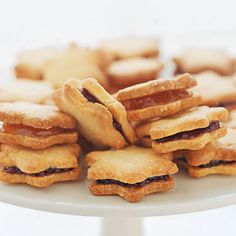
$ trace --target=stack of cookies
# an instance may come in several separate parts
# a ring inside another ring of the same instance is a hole
[[[5,183],[25,183],[37,187],[46,187],[55,182],[76,180],[80,175],[80,167],[78,162],[78,158],[81,151],[80,146],[76,144],[78,136],[76,129],[76,122],[72,117],[59,111],[56,107],[49,105],[41,105],[25,102],[15,102],[11,103],[0,103],[0,118],[1,122],[0,141],[1,145],[0,158],[0,180]]]

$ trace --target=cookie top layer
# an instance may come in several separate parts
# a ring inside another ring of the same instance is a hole
[[[111,54],[114,59],[120,59],[132,57],[145,56],[145,57],[150,56],[157,56],[159,53],[158,45],[157,40],[150,38],[145,38],[129,36],[130,37],[125,37],[123,38],[103,41],[100,46],[101,50],[107,53]]]
[[[136,130],[137,137],[151,136],[152,140],[158,139],[176,134],[181,132],[188,131],[196,129],[208,127],[211,121],[217,121],[226,120],[228,116],[228,111],[224,108],[210,108],[206,106],[201,106],[194,109],[189,110],[180,114],[175,115],[171,117],[145,123],[138,126]]]
[[[195,166],[206,164],[213,160],[234,161],[236,161],[236,130],[231,129],[227,129],[227,134],[223,137],[214,142],[212,142],[208,144],[203,148],[199,150],[193,151],[189,150],[185,150],[181,153],[186,159],[190,165]]]
[[[17,80],[9,82],[1,83],[0,84],[0,102],[8,102],[23,101],[37,103],[43,103],[47,101],[50,97],[53,91],[53,89],[51,85],[43,81],[36,81],[25,79],[20,79],[22,80]]]
[[[102,146],[100,147],[109,146],[119,148],[123,147],[126,143],[124,138],[127,138],[133,144],[136,140],[136,136],[132,128],[128,122],[126,111],[123,105],[116,100],[109,94],[98,83],[95,79],[90,78],[82,81],[80,81],[73,79],[67,81],[62,89],[54,93],[53,97],[55,102],[60,109],[70,114],[76,118],[78,122],[78,126],[80,131],[88,141],[90,141],[97,146]],[[123,134],[119,131],[121,127]]]
[[[13,103],[0,103],[0,120],[6,123],[13,124],[20,124],[36,128],[48,129],[54,127],[58,127],[72,129],[76,127],[76,121],[70,116],[59,111],[57,107],[50,105],[42,105],[26,102],[15,102]]]
[[[232,111],[231,111],[229,116],[229,120],[228,120],[225,122],[224,123],[225,126],[233,129],[236,129],[236,111],[234,110]]]
[[[234,70],[234,60],[228,55],[226,51],[218,49],[214,49],[194,48],[189,48],[182,52],[182,54],[177,57],[173,58],[174,61],[177,65],[177,72],[182,73],[186,72],[196,74],[194,73],[199,73],[203,71],[210,70],[214,71],[222,75],[228,75],[233,74]]]
[[[172,153],[164,154],[157,154],[151,149],[134,146],[130,146],[126,148],[121,150],[95,151],[90,153],[86,155],[86,160],[89,166],[91,166],[88,171],[88,179],[96,180],[99,179],[110,179],[117,180],[122,182],[131,184],[143,181],[149,177],[165,175],[170,175],[176,173],[178,170],[176,166],[172,161],[168,160],[172,157]]]
[[[120,101],[125,100],[142,97],[146,96],[151,95],[165,91],[172,90],[187,89],[192,87],[196,85],[197,83],[195,79],[189,74],[185,74],[181,75],[174,78],[166,79],[159,79],[150,81],[136,85],[128,87],[118,91],[114,96]]]
[[[195,76],[195,77],[197,81],[197,86],[196,86],[190,90],[195,91],[199,93],[202,97],[202,104],[212,106],[216,105],[220,103],[228,102],[232,101],[236,101],[236,85],[234,81],[231,76],[221,76],[213,72],[204,72]],[[210,89],[208,89],[212,87],[214,88]]]
[[[18,168],[22,171],[26,173],[37,173],[45,170],[49,168],[73,168],[78,167],[78,162],[77,158],[79,157],[81,150],[78,144],[55,146],[42,150],[33,150],[26,148],[18,146],[3,144],[1,144],[0,161],[0,165],[6,167],[16,166]]]

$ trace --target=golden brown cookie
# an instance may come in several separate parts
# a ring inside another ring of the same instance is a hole
[[[221,75],[231,75],[234,73],[235,69],[234,63],[234,59],[223,50],[217,49],[213,49],[193,48],[189,48],[184,51],[178,56],[173,58],[174,63],[175,61],[176,67],[176,74],[186,73],[196,74],[205,71],[209,71],[207,70],[213,71]]]
[[[112,147],[118,149],[124,147],[127,142],[132,143],[136,142],[136,136],[134,131],[128,121],[125,108],[100,86],[98,82],[94,79],[91,78],[81,81],[73,79],[67,81],[62,89],[56,91],[53,96],[55,102],[60,109],[76,118],[78,122],[78,128],[80,132],[85,138],[96,146],[101,147]]]
[[[145,82],[150,80],[154,80],[158,75],[162,69],[163,68],[163,64],[156,58],[146,58],[139,57],[135,58],[130,58],[117,61],[116,61],[109,65],[107,69],[107,73],[112,84],[118,87],[122,88],[133,85]]]
[[[1,123],[0,138],[0,143],[12,144],[16,144],[35,149],[43,149],[51,146],[55,144],[60,144],[73,143],[77,141],[78,136],[75,130],[76,126],[76,121],[70,116],[59,111],[55,106],[49,105],[41,105],[32,103],[24,102],[16,102],[14,103],[0,103],[0,120],[4,123]]]
[[[55,182],[66,181],[73,180],[79,178],[80,174],[80,169],[79,165],[78,160],[81,150],[78,144],[55,146],[42,150],[34,150],[25,148],[18,146],[2,144],[1,146],[0,159],[0,181],[7,183],[25,183],[37,187],[46,187]]]
[[[159,54],[159,48],[158,43],[156,39],[140,37],[128,36],[126,37],[115,39],[105,40],[101,42],[100,49],[105,53],[112,56],[113,59],[121,59],[135,57],[151,57],[158,56]]]
[[[236,85],[234,81],[232,76],[221,76],[213,72],[204,72],[195,76],[198,85],[191,89],[194,93],[195,92],[199,93],[202,97],[202,103],[200,104],[211,106],[222,106],[227,108],[229,107],[236,106]]]
[[[55,87],[62,87],[66,80],[73,78],[77,78],[79,80],[85,79],[91,77],[95,78],[105,89],[109,89],[109,82],[106,76],[100,67],[100,60],[99,62],[100,55],[98,52],[87,48],[83,48],[75,46],[72,46],[55,58],[48,61],[45,66],[44,73],[45,80],[52,84]]]
[[[34,80],[39,80],[43,79],[44,69],[45,63],[52,58],[57,57],[63,50],[58,48],[48,47],[44,47],[46,48],[42,48],[35,50],[31,50],[23,52],[18,56],[17,63],[15,66],[15,73],[16,77],[20,79],[22,78],[26,78]]]
[[[173,187],[173,178],[170,176],[178,171],[178,170],[175,164],[171,160],[173,153],[161,154],[156,154],[149,148],[143,148],[135,146],[130,146],[120,150],[96,151],[87,154],[86,161],[90,167],[88,170],[88,179],[93,180],[89,188],[92,193],[96,195],[118,195],[124,198],[130,202],[136,202],[141,200],[145,195],[156,192],[161,192],[166,191]]]
[[[183,113],[167,118],[155,121],[148,122],[140,125],[136,128],[136,133],[139,138],[144,139],[145,144],[152,141],[152,147],[156,152],[160,153],[164,153],[184,149],[197,150],[202,148],[208,143],[225,135],[226,133],[226,128],[222,127],[219,121],[227,119],[228,113],[226,109],[222,108],[210,108],[206,106],[202,106],[197,108],[189,110]]]
[[[194,151],[188,150],[183,150],[176,160],[180,165],[185,167],[190,175],[196,177],[200,177],[212,174],[220,174],[231,175],[236,174],[236,130],[228,129],[227,134],[223,137],[215,141],[208,144],[203,148],[199,150]]]
[[[51,85],[43,81],[31,81],[27,79],[22,79],[20,80],[16,80],[8,82],[4,82],[0,83],[0,102],[8,102],[23,101],[37,103],[42,104],[46,104],[51,96],[52,92],[53,94],[53,89]]]
[[[136,121],[147,120],[152,118],[161,117],[165,117],[173,115],[179,112],[196,106],[201,102],[201,98],[198,94],[188,91],[188,89],[196,85],[198,83],[188,74],[184,74],[174,78],[168,79],[159,79],[136,85],[120,90],[114,95],[116,99],[122,103],[125,107],[127,111],[129,120]]]

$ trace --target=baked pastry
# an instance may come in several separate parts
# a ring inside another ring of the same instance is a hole
[[[8,102],[23,101],[42,104],[48,103],[49,100],[53,91],[53,89],[51,85],[43,81],[35,81],[26,79],[22,79],[20,80],[16,80],[8,82],[4,82],[0,83],[0,102]]]
[[[176,159],[177,163],[187,169],[189,175],[196,177],[202,177],[208,175],[214,174],[235,175],[236,173],[236,130],[232,129],[227,129],[227,135],[217,140],[218,141],[211,142],[201,149],[196,151],[186,150],[182,151],[178,158]]]
[[[13,145],[1,144],[0,159],[0,181],[8,184],[25,183],[35,187],[46,187],[50,185],[55,182],[68,181],[74,180],[79,178],[80,174],[80,168],[77,157],[78,158],[81,152],[79,144],[72,144],[57,146],[50,147],[46,149],[42,150],[34,150],[18,146]]]
[[[228,127],[229,128],[236,129],[236,110],[234,110],[229,113],[229,118],[228,120],[224,122],[224,126]]]
[[[35,149],[44,149],[51,146],[56,144],[60,144],[73,143],[77,141],[78,136],[76,130],[76,121],[70,116],[59,111],[56,106],[48,105],[43,105],[25,102],[16,102],[12,103],[0,103],[0,121],[2,121],[1,125],[2,125],[0,133],[0,143],[20,145],[30,148]]]
[[[107,69],[107,73],[111,83],[117,87],[123,88],[129,86],[155,79],[163,68],[163,64],[156,58],[146,58],[139,57],[135,58],[130,58],[117,61],[114,62],[109,65]]]
[[[195,76],[198,85],[191,89],[194,93],[195,92],[199,93],[202,97],[202,103],[200,104],[211,106],[222,106],[230,110],[234,108],[236,108],[236,85],[232,77],[233,76],[221,76],[213,72],[204,72]]]
[[[124,105],[127,111],[128,116],[129,120],[136,121],[146,120],[157,117],[165,117],[173,115],[179,112],[196,106],[201,102],[201,98],[198,94],[190,92],[187,89],[191,88],[197,84],[196,80],[193,79],[191,75],[187,74],[183,74],[174,78],[168,79],[159,79],[136,85],[120,90],[113,96]]]
[[[200,106],[200,107],[186,111],[185,112],[171,117],[149,122],[139,125],[136,129],[136,134],[142,141],[145,146],[151,146],[158,153],[165,153],[178,150],[186,149],[193,150],[197,150],[203,148],[206,144],[223,136],[227,133],[226,128],[221,126],[220,121],[227,119],[228,113],[226,109],[222,108],[210,108],[206,106]]]
[[[221,75],[231,75],[234,73],[235,69],[235,63],[233,58],[228,55],[226,51],[218,49],[214,49],[194,48],[190,48],[185,50],[180,55],[173,58],[174,63],[175,61],[176,67],[176,74],[187,73],[196,74],[205,71],[213,71]]]
[[[58,89],[53,95],[53,99],[60,110],[73,116],[77,120],[79,132],[89,141],[99,148],[109,147],[116,148],[116,149],[123,148],[128,143],[136,143],[136,137],[135,133],[127,119],[127,114],[125,108],[108,93],[105,90],[95,79],[89,78],[91,79],[81,80],[72,79],[67,81],[64,85],[62,89]]]
[[[56,57],[48,61],[47,62],[44,69],[44,76],[45,80],[52,84],[56,88],[63,86],[67,79],[76,78],[79,80],[85,79],[91,77],[95,78],[106,90],[110,87],[109,82],[105,74],[101,68],[100,69],[101,63],[100,58],[101,54],[97,51],[86,48],[82,48],[75,45],[72,45],[65,51]]]
[[[89,189],[93,195],[118,195],[130,202],[138,202],[146,195],[157,192],[163,192],[173,188],[174,184],[173,178],[171,175],[175,174],[178,170],[175,164],[169,160],[172,156],[172,153],[164,154],[156,154],[150,149],[133,146],[129,146],[124,149],[120,150],[96,151],[87,154],[86,159],[87,164],[90,166],[87,177],[92,181],[89,187]]]
[[[15,66],[15,72],[16,78],[20,79],[22,78],[26,78],[34,80],[39,80],[43,79],[44,69],[45,63],[49,60],[53,58],[58,56],[63,50],[58,48],[48,47],[44,47],[46,48],[42,48],[35,50],[31,50],[23,52],[20,54],[18,56],[17,62]]]
[[[114,60],[118,59],[122,59],[134,57],[154,57],[159,55],[159,48],[157,40],[153,38],[137,37],[132,36],[128,36],[126,37],[115,39],[105,40],[101,42],[100,49],[105,53],[111,55],[112,59]]]

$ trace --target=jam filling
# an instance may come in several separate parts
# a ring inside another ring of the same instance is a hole
[[[208,168],[221,165],[234,164],[236,163],[236,161],[232,161],[218,160],[211,160],[209,163],[205,164],[203,164],[195,167],[202,168]],[[183,157],[184,158],[180,158],[180,160],[185,162],[188,163],[186,159]]]
[[[157,105],[163,105],[177,101],[191,96],[193,94],[185,90],[171,90],[169,91],[164,91],[156,94],[128,100],[122,101],[122,103],[125,107],[128,110],[132,110],[141,109]]]
[[[9,166],[11,167],[5,167],[4,166],[3,171],[9,174],[16,174],[32,176],[37,177],[42,177],[47,176],[52,174],[56,174],[68,172],[74,169],[72,168],[50,168],[46,170],[36,173],[29,173],[31,174],[23,172],[18,168],[14,166]]]
[[[98,103],[104,105],[99,101],[98,101],[96,97],[91,94],[87,89],[83,88],[81,89],[80,90],[81,94],[90,102],[94,103]],[[119,132],[120,132],[128,144],[129,142],[124,133],[122,129],[122,128],[121,124],[116,121],[114,117],[113,118],[113,127]]]
[[[53,135],[61,134],[67,132],[73,132],[73,130],[69,129],[64,129],[59,127],[55,127],[47,129],[43,129],[35,128],[32,127],[19,124],[11,124],[3,123],[1,130],[1,132],[16,135],[20,135],[33,137],[34,136],[41,137],[45,137]]]
[[[152,182],[163,181],[168,181],[169,179],[169,175],[165,175],[161,176],[156,176],[145,179],[144,181],[132,184],[122,182],[117,180],[109,179],[96,180],[97,185],[98,184],[109,185],[113,184],[118,185],[124,187],[141,187],[146,185]]]
[[[176,140],[187,139],[191,139],[196,137],[200,135],[205,133],[209,133],[214,131],[220,128],[220,122],[218,121],[212,121],[209,125],[209,126],[205,128],[201,128],[193,130],[182,132],[169,136],[159,139],[154,140],[159,143],[167,142]]]
[[[225,102],[219,103],[215,106],[220,107],[225,107],[232,106],[236,105],[236,101],[232,101],[230,102]]]

